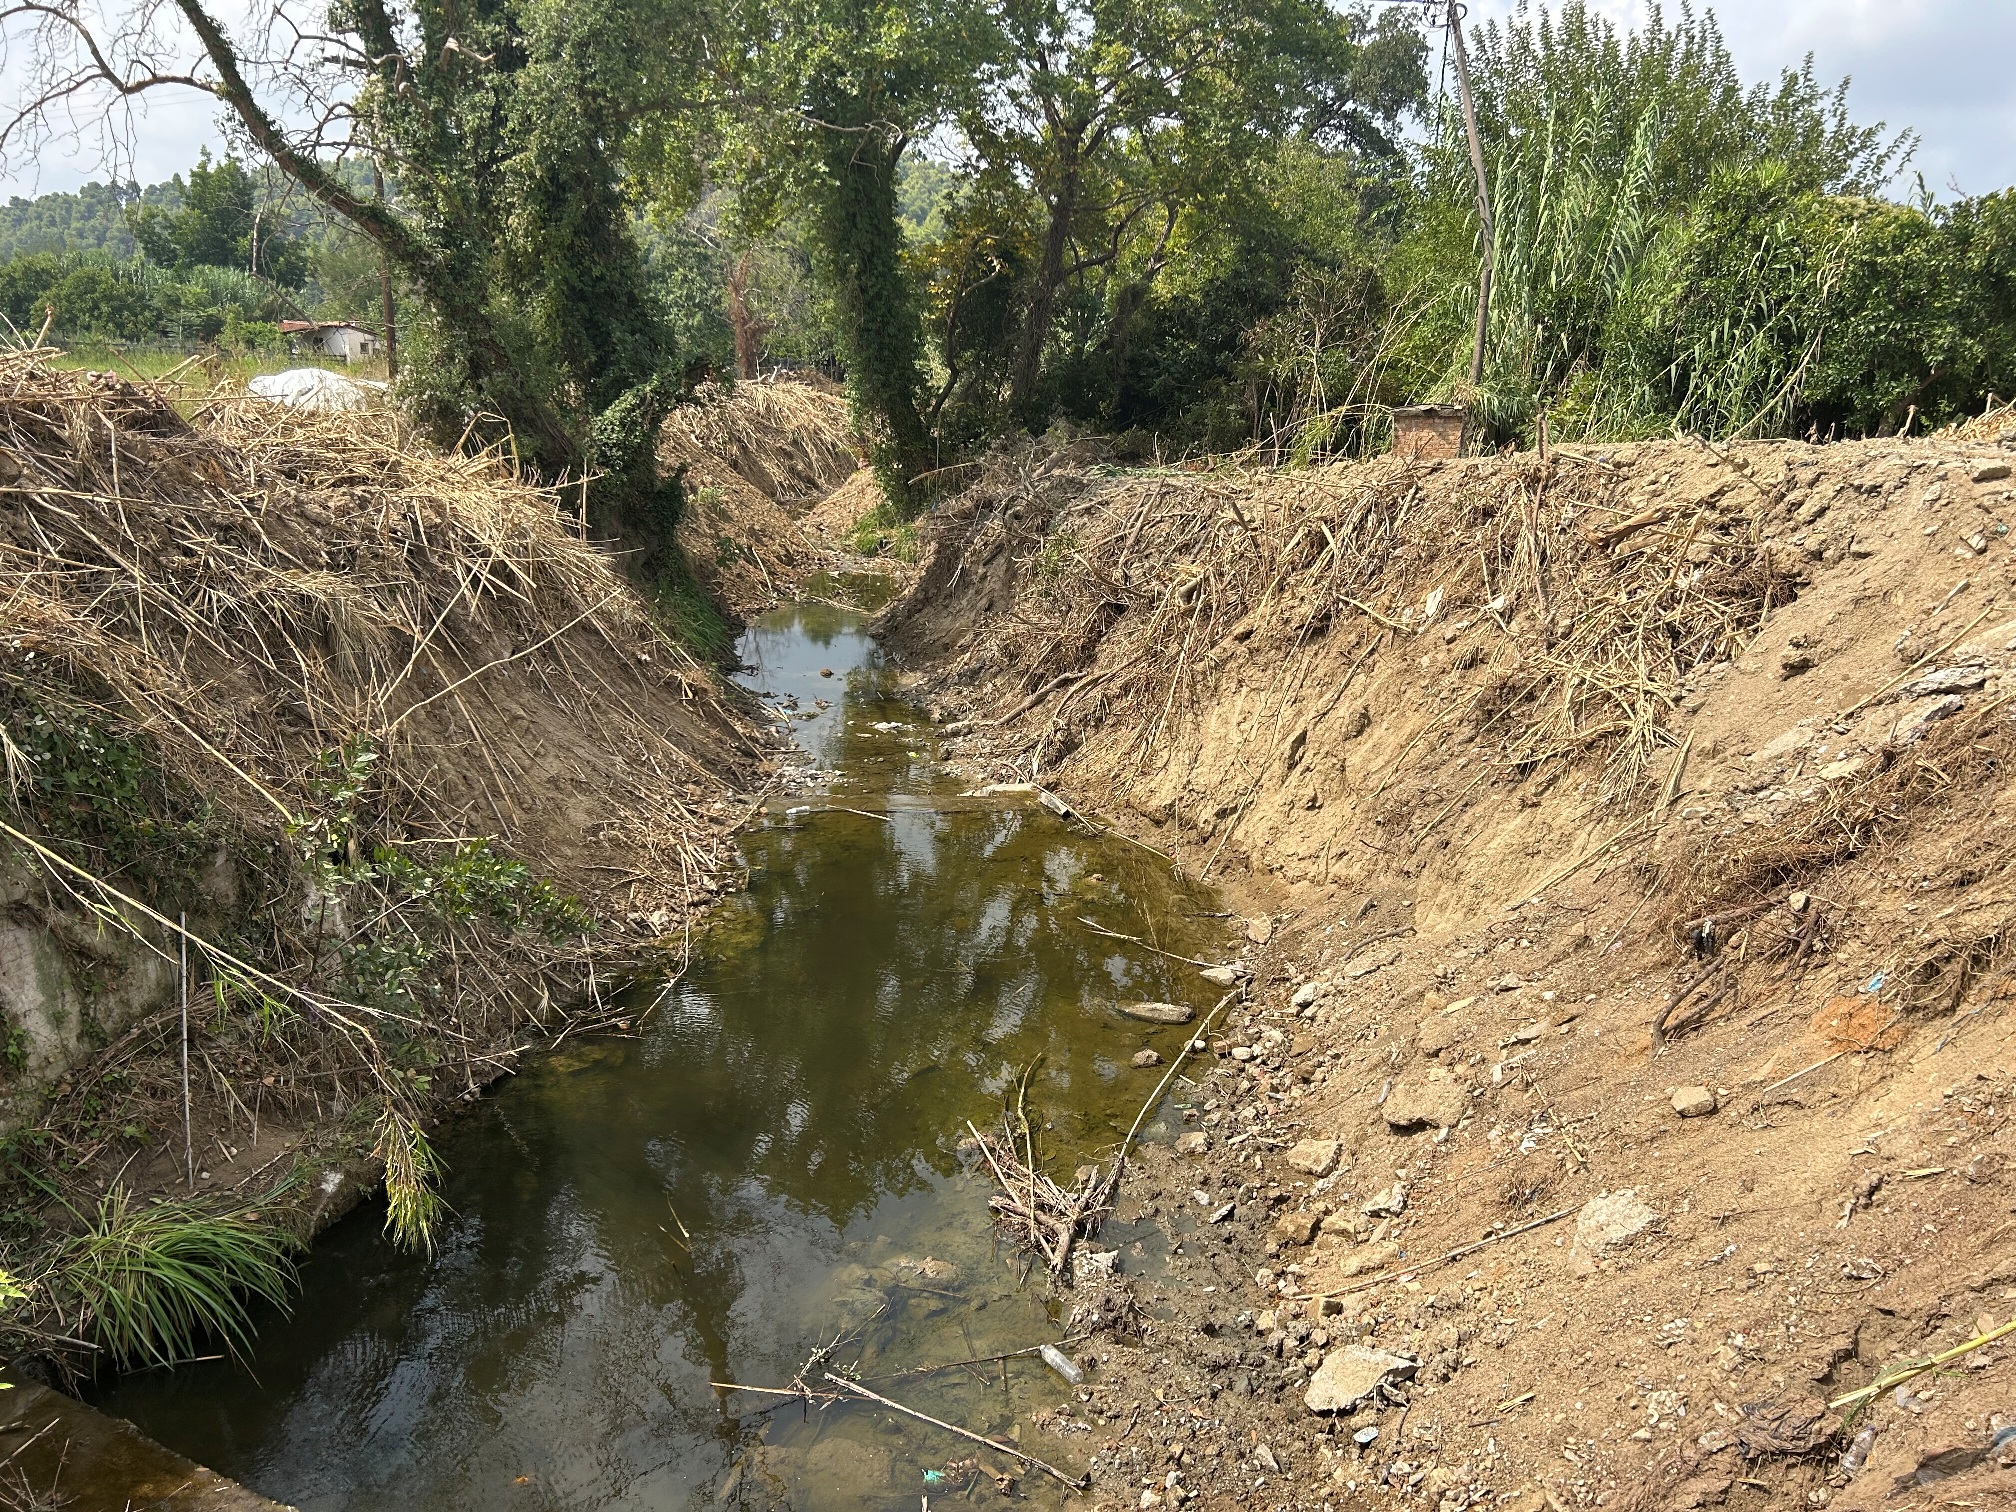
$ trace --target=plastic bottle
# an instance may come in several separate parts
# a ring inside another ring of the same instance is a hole
[[[1060,1350],[1053,1345],[1045,1344],[1039,1347],[1039,1355],[1049,1367],[1074,1387],[1083,1384],[1084,1371]]]
[[[1861,1427],[1840,1459],[1839,1467],[1843,1473],[1852,1476],[1858,1473],[1865,1463],[1877,1436],[1877,1426],[1871,1421]]]

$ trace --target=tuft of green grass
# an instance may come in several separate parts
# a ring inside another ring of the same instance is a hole
[[[694,576],[689,566],[681,559],[675,569],[663,575],[651,590],[651,601],[659,621],[675,639],[704,660],[717,663],[726,659],[734,646],[735,634],[721,611]]]
[[[117,1186],[103,1198],[87,1229],[62,1246],[39,1281],[117,1365],[169,1365],[190,1356],[204,1336],[220,1335],[235,1349],[249,1343],[251,1298],[285,1306],[297,1274],[291,1256],[298,1241],[255,1208],[211,1213],[189,1203],[158,1202],[136,1207],[125,1188]]]
[[[903,563],[915,563],[919,551],[915,521],[905,518],[899,507],[885,499],[856,521],[849,541],[856,553],[866,556],[884,555]]]

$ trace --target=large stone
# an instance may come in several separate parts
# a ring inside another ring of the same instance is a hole
[[[1408,1198],[1409,1184],[1403,1178],[1374,1194],[1365,1201],[1361,1210],[1371,1217],[1397,1217],[1405,1212]]]
[[[1361,1212],[1373,1217],[1397,1217],[1405,1212],[1410,1188],[1409,1183],[1404,1179],[1397,1179],[1392,1185],[1372,1194],[1361,1206]]]
[[[1800,725],[1786,731],[1759,747],[1752,755],[1751,760],[1760,765],[1774,763],[1799,751],[1812,744],[1817,733],[1810,726]]]
[[[1432,1071],[1426,1077],[1402,1079],[1394,1085],[1382,1109],[1385,1120],[1393,1129],[1408,1129],[1427,1125],[1448,1129],[1459,1123],[1468,1111],[1469,1103],[1466,1091],[1445,1072]]]
[[[1960,713],[1965,707],[1965,700],[1957,695],[1944,695],[1927,700],[1905,711],[1892,726],[1890,737],[1893,743],[1901,746],[1913,744],[1922,739],[1933,724]]]
[[[1981,688],[1987,680],[1987,667],[1981,663],[1940,668],[1921,675],[1901,688],[1895,698],[1903,700],[1969,692]]]
[[[1290,1148],[1283,1159],[1290,1168],[1314,1178],[1328,1176],[1337,1166],[1341,1147],[1340,1141],[1333,1139],[1304,1139]]]
[[[1383,1270],[1401,1257],[1401,1249],[1397,1243],[1387,1240],[1357,1246],[1340,1259],[1336,1272],[1342,1280]]]
[[[1075,1284],[1083,1285],[1111,1278],[1118,1272],[1119,1250],[1099,1251],[1080,1246],[1073,1251],[1072,1258],[1073,1279]]]
[[[1175,1143],[1175,1151],[1180,1155],[1192,1157],[1202,1157],[1210,1150],[1210,1136],[1202,1131],[1190,1131],[1177,1136]]]
[[[1672,1093],[1671,1104],[1676,1114],[1684,1119],[1705,1116],[1715,1113],[1718,1105],[1716,1094],[1709,1087],[1702,1085],[1677,1087]]]
[[[1123,1002],[1117,1005],[1121,1013],[1135,1019],[1160,1024],[1182,1024],[1190,1022],[1194,1016],[1194,1010],[1188,1006],[1161,1002],[1144,1002]]]
[[[1237,986],[1245,977],[1247,973],[1244,967],[1235,963],[1206,968],[1200,973],[1203,978],[1214,985],[1229,989]]]
[[[1627,1243],[1648,1229],[1659,1220],[1660,1215],[1643,1200],[1635,1190],[1629,1188],[1597,1195],[1584,1204],[1578,1217],[1570,1262],[1578,1274],[1587,1275],[1596,1269],[1604,1252]]]
[[[1312,1413],[1325,1414],[1353,1411],[1383,1385],[1412,1378],[1418,1368],[1417,1360],[1354,1343],[1332,1350],[1320,1364],[1305,1393],[1305,1404]]]
[[[1319,1212],[1290,1212],[1282,1214],[1276,1221],[1273,1230],[1276,1237],[1285,1243],[1300,1246],[1306,1246],[1312,1243],[1323,1215]]]

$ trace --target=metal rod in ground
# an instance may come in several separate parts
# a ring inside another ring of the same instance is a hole
[[[825,1379],[845,1392],[870,1401],[989,1448],[1042,1471],[1071,1489],[1083,1491],[1089,1483],[1089,1474],[1073,1479],[1055,1467],[1010,1445],[930,1416],[880,1395],[853,1381],[830,1373],[825,1373]]]
[[[185,1141],[185,1173],[189,1189],[193,1194],[195,1177],[193,1159],[193,1124],[189,1061],[188,986],[188,939],[186,929],[186,912],[178,915],[180,952],[179,963],[180,1049]]]

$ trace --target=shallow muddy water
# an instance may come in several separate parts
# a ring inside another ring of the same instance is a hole
[[[821,1341],[858,1334],[838,1355],[892,1398],[998,1437],[1019,1422],[1030,1450],[1077,1473],[1087,1438],[1030,1432],[1029,1414],[1070,1400],[1070,1390],[1035,1359],[890,1380],[897,1371],[1053,1342],[1064,1332],[1057,1305],[991,1242],[984,1184],[960,1166],[964,1120],[989,1124],[1027,1067],[1054,1166],[1107,1156],[1160,1075],[1128,1064],[1144,1045],[1171,1052],[1185,1031],[1123,1019],[1114,1003],[1144,997],[1210,1005],[1196,970],[1090,932],[1080,916],[1185,955],[1213,956],[1224,939],[1210,900],[1147,851],[1070,827],[1025,799],[961,797],[917,709],[900,697],[858,615],[812,602],[767,615],[744,638],[745,680],[790,719],[793,737],[827,777],[818,791],[778,800],[743,840],[749,887],[720,905],[689,974],[670,988],[634,1037],[569,1043],[539,1058],[439,1134],[451,1212],[433,1258],[398,1254],[381,1235],[382,1209],[363,1207],[317,1244],[292,1315],[263,1318],[253,1357],[129,1378],[101,1402],[182,1453],[308,1512],[360,1509],[796,1507],[897,1509],[953,1499],[975,1447],[880,1410],[845,1406],[811,1414],[709,1383],[783,1384]],[[1126,1270],[1156,1263],[1155,1231],[1108,1225]],[[1033,1476],[1022,1489],[1041,1505],[1059,1488]],[[662,984],[639,984],[640,1009]]]

